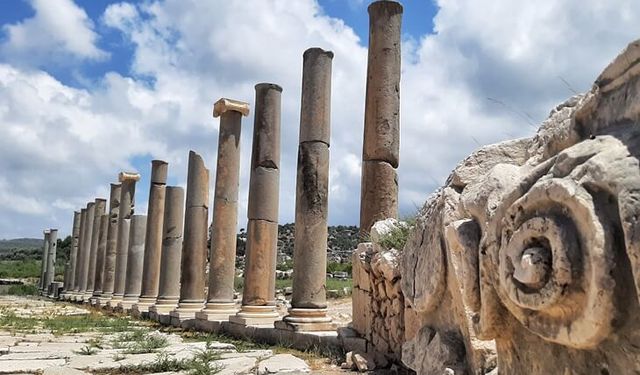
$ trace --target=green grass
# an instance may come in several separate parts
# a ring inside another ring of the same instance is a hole
[[[142,328],[138,328],[125,332],[119,334],[113,338],[112,343],[113,348],[124,349],[124,353],[129,354],[137,354],[150,353],[155,351],[158,349],[168,346],[168,339],[164,336],[151,334],[146,330]]]
[[[8,289],[7,294],[10,295],[28,296],[33,295],[37,295],[39,294],[39,290],[37,286],[32,284],[24,284],[20,285],[11,285]]]
[[[110,317],[94,312],[86,315],[74,316],[57,315],[57,316],[37,318],[16,316],[12,311],[6,310],[0,310],[0,327],[16,332],[31,332],[35,330],[45,330],[57,335],[69,333],[75,333],[95,331],[109,333],[125,331],[131,329],[131,323],[128,318],[122,317]]]
[[[347,295],[344,291],[344,288],[349,288],[351,291],[353,284],[352,279],[348,279],[342,280],[343,279],[326,278],[326,290],[337,290],[338,292],[337,297],[343,297]],[[276,289],[283,289],[288,287],[292,287],[293,283],[293,279],[276,279]]]
[[[97,354],[98,350],[94,347],[88,345],[83,347],[79,350],[74,352],[78,353],[76,354],[85,355],[93,355]]]
[[[0,278],[39,278],[41,275],[41,260],[21,260],[20,261],[10,260],[0,261]]]

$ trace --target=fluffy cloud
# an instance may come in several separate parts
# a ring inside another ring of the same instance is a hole
[[[35,15],[18,23],[5,25],[3,27],[6,39],[0,46],[0,55],[6,60],[31,65],[46,65],[52,62],[62,62],[68,58],[97,60],[106,58],[108,54],[96,46],[98,36],[93,29],[93,23],[84,10],[76,5],[72,0],[29,0],[30,4],[35,11]]]
[[[97,86],[80,89],[68,87],[46,73],[27,71],[15,64],[0,65],[0,123],[5,136],[0,139],[0,170],[9,172],[0,181],[0,237],[39,234],[42,227],[57,225],[67,232],[72,218],[70,207],[79,207],[97,195],[103,196],[118,170],[133,168],[139,158],[160,158],[170,162],[171,183],[185,184],[187,150],[192,149],[202,153],[214,176],[218,121],[211,118],[211,104],[221,96],[249,101],[253,107],[254,83],[273,82],[283,85],[280,219],[284,222],[293,221],[297,144],[300,104],[302,52],[309,47],[320,47],[334,51],[332,114],[330,217],[332,223],[358,223],[360,168],[367,47],[343,21],[326,16],[316,1],[221,1],[169,0],[138,3],[125,2],[109,6],[100,21],[121,33],[134,50],[129,77],[111,73],[99,78]],[[405,40],[401,97],[401,135],[400,192],[401,212],[410,213],[443,180],[458,161],[480,145],[531,134],[553,105],[577,91],[584,91],[610,59],[631,40],[640,35],[640,2],[629,0],[602,1],[594,0],[539,0],[535,6],[509,0],[441,0],[433,34],[414,40]],[[252,115],[243,122],[240,224],[245,219]],[[144,212],[148,182],[140,182],[138,205]],[[35,18],[7,28],[17,27],[44,16],[39,11]],[[405,12],[411,12],[411,3],[406,1]],[[89,44],[77,44],[95,46],[95,34]],[[147,165],[140,173],[149,174]]]

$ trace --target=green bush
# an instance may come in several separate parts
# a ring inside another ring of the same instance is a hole
[[[349,274],[353,273],[352,272],[352,264],[350,263],[328,262],[327,264],[326,271],[330,273],[339,272],[346,272]]]
[[[32,295],[36,295],[40,294],[38,289],[35,285],[29,284],[23,284],[21,285],[11,285],[8,290],[6,294],[13,295],[25,296]]]

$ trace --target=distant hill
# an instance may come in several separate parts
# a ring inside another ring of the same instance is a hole
[[[0,240],[0,251],[8,250],[31,249],[35,249],[43,247],[43,239],[25,238],[17,238],[19,239]]]

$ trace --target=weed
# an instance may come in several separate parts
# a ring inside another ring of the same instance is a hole
[[[113,338],[111,343],[113,348],[120,349],[125,349],[124,353],[131,354],[136,354],[149,353],[161,348],[168,346],[168,339],[164,336],[155,334],[151,334],[143,329],[135,329],[131,331],[122,333]]]
[[[95,347],[89,346],[88,345],[83,347],[79,350],[74,352],[78,353],[76,354],[85,355],[95,355],[98,351]]]

